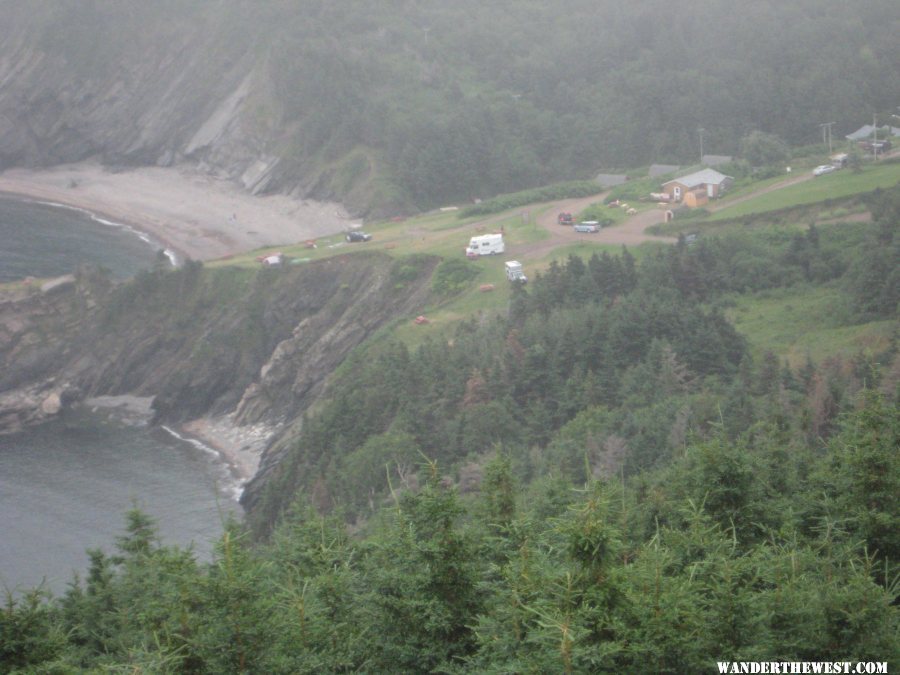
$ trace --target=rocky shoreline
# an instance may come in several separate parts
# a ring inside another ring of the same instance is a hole
[[[231,414],[214,417],[203,417],[179,425],[182,432],[216,450],[229,465],[237,477],[242,481],[247,482],[256,475],[262,455],[270,440],[277,430],[265,424],[239,426],[235,423]]]
[[[148,276],[139,284],[117,285],[95,269],[83,268],[71,279],[42,289],[38,282],[9,284],[0,289],[0,426],[10,433],[51,420],[83,405],[107,411],[115,419],[164,425],[174,434],[221,455],[244,486],[241,503],[250,512],[290,443],[290,435],[326,389],[329,377],[354,349],[394,318],[416,314],[428,297],[435,259],[422,259],[416,278],[400,288],[392,281],[393,260],[376,252],[353,260],[338,255],[307,266],[288,266],[277,273],[248,275],[241,270],[213,270],[191,265],[170,273]]]
[[[24,431],[27,427],[49,421],[70,409],[74,411],[84,410],[103,417],[113,423],[128,426],[146,426],[151,424],[154,416],[153,397],[132,395],[98,396],[79,400],[79,393],[68,385],[54,386],[49,382],[29,388],[0,395],[0,408],[5,416],[0,421],[0,434],[9,435]],[[176,426],[177,431],[162,425],[179,438],[186,436],[216,451],[241,483],[250,480],[257,472],[263,451],[277,430],[269,425],[259,424],[240,426],[235,423],[232,414],[199,418]]]

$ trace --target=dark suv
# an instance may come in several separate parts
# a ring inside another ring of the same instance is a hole
[[[352,231],[347,233],[346,238],[347,241],[352,243],[357,242],[364,242],[368,241],[372,239],[372,235],[361,231]]]

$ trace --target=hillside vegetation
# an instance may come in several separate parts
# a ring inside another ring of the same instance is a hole
[[[113,1],[19,2],[3,0],[0,151],[1,165],[54,163],[101,155],[111,165],[190,162],[241,181],[255,191],[280,190],[341,199],[359,211],[411,210],[578,178],[586,179],[601,168],[642,166],[654,161],[688,163],[699,156],[697,128],[705,128],[704,151],[735,155],[743,138],[757,129],[774,134],[795,145],[819,139],[819,121],[835,121],[838,137],[870,118],[872,111],[893,111],[900,94],[900,55],[894,46],[900,20],[893,0],[848,3],[841,0],[763,1],[745,7],[723,0],[673,6],[661,0],[632,3],[567,0],[551,3],[529,1],[383,2],[310,0],[206,3]]]
[[[774,211],[779,211],[830,200],[837,200],[864,192],[882,188],[890,188],[900,183],[900,162],[893,160],[877,165],[869,165],[858,171],[845,171],[818,177],[814,180],[791,185],[770,193],[761,194],[730,206],[727,201],[710,217],[711,221],[735,219],[747,216],[759,219],[759,215]]]
[[[568,256],[513,292],[508,312],[461,322],[452,338],[433,337],[414,349],[385,331],[360,346],[336,372],[328,391],[288,441],[282,459],[251,492],[248,528],[229,523],[210,564],[158,541],[152,521],[133,510],[114,552],[91,551],[91,568],[61,599],[49,601],[40,590],[9,598],[0,613],[0,668],[13,672],[497,672],[706,672],[723,659],[897,661],[900,456],[900,355],[896,325],[900,288],[900,188],[867,197],[874,222],[709,236],[644,255]],[[762,293],[807,299],[812,291],[829,299],[832,327],[891,322],[896,332],[869,348],[796,365],[754,350],[725,318],[725,310]],[[199,282],[246,271],[193,269]]]
[[[2,387],[61,387],[59,400],[109,392],[154,395],[157,420],[176,423],[196,416],[231,414],[236,424],[266,423],[278,429],[243,497],[245,523],[227,523],[211,562],[160,541],[151,518],[133,509],[112,551],[90,550],[90,568],[58,599],[39,589],[10,591],[0,611],[0,672],[363,673],[711,673],[722,660],[898,661],[900,620],[900,186],[892,163],[818,178],[722,210],[722,218],[677,219],[661,229],[697,236],[630,249],[585,239],[560,239],[537,221],[551,207],[532,198],[578,194],[585,214],[609,212],[580,180],[516,194],[515,190],[586,177],[598,167],[694,158],[696,127],[703,125],[707,151],[733,152],[747,133],[760,128],[797,143],[817,136],[820,116],[848,123],[895,102],[899,81],[896,2],[808,0],[736,4],[710,0],[673,10],[673,3],[405,1],[123,2],[74,0],[21,4],[0,2],[9,17],[0,30],[15,57],[0,64],[13,95],[0,94],[0,160],[40,164],[101,154],[109,164],[196,162],[231,177],[253,176],[249,188],[344,197],[368,208],[412,209],[505,192],[468,210],[372,224],[372,241],[352,245],[339,236],[283,247],[284,265],[263,269],[254,252],[204,265],[153,269],[118,287],[94,271],[52,294],[18,285],[15,300],[0,304]],[[509,249],[527,263],[528,284],[507,284],[501,256],[465,260],[460,249],[471,234],[502,228]],[[165,81],[164,105],[144,82]],[[862,218],[832,217],[839,206]],[[619,212],[604,233],[624,225]],[[104,126],[131,113],[128,125]]]
[[[587,407],[608,406],[604,424],[632,450],[628,459],[620,458],[627,473],[652,467],[674,452],[672,424],[701,429],[729,408],[722,398],[747,396],[751,375],[738,372],[753,362],[744,339],[735,332],[721,310],[735,298],[778,289],[801,295],[805,284],[830,285],[829,329],[879,319],[895,319],[900,296],[897,231],[899,190],[870,197],[876,224],[848,229],[843,226],[725,235],[670,247],[636,261],[627,250],[622,255],[594,254],[589,260],[571,254],[561,263],[553,261],[528,290],[513,288],[507,317],[488,314],[479,321],[460,321],[454,335],[439,335],[410,350],[398,341],[382,340],[363,351],[332,385],[330,400],[305,426],[276,472],[267,477],[260,501],[250,502],[250,520],[263,528],[274,521],[296,491],[316,494],[319,508],[340,508],[351,515],[385,488],[388,477],[373,484],[371,469],[386,462],[409,463],[421,452],[448,467],[457,467],[487,452],[495,443],[522,448],[546,447],[554,432]],[[409,442],[402,458],[363,460],[371,436],[402,431]],[[546,450],[528,459],[530,476],[571,466],[573,479],[585,478],[579,457],[548,456]],[[781,367],[774,353],[757,354],[768,364],[765,378],[775,387]],[[694,403],[657,400],[663,391],[693,392]],[[890,355],[896,336],[872,346]],[[674,379],[665,386],[648,384],[664,372]],[[353,461],[369,467],[357,473],[344,463]]]

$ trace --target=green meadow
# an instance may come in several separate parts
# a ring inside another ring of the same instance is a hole
[[[816,203],[832,199],[838,199],[880,188],[888,188],[900,183],[900,162],[885,161],[876,165],[868,165],[857,171],[846,169],[821,176],[755,197],[715,212],[709,220],[718,221]]]
[[[886,350],[897,325],[896,321],[878,321],[847,326],[850,313],[846,296],[840,290],[823,286],[793,286],[747,295],[735,296],[727,315],[739,332],[747,338],[751,346],[751,353],[757,358],[769,351],[788,361],[792,368],[799,368],[810,358],[815,362],[827,357],[877,353]]]

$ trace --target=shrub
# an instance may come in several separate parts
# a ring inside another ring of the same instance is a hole
[[[491,199],[466,207],[459,212],[459,217],[463,218],[471,216],[486,215],[529,204],[552,200],[582,197],[600,193],[602,189],[598,184],[592,181],[571,181],[528,190],[500,195]]]
[[[609,207],[600,203],[596,204],[593,204],[579,214],[579,220],[592,220],[597,221],[600,227],[606,227],[615,223],[614,219],[609,216]]]
[[[450,259],[442,262],[437,268],[432,279],[432,291],[438,295],[445,296],[453,295],[464,290],[470,281],[478,275],[479,270],[467,260],[459,259]]]
[[[397,260],[393,265],[390,272],[392,282],[396,288],[402,288],[408,283],[417,280],[424,270],[429,261],[429,256],[420,254],[415,254]]]

